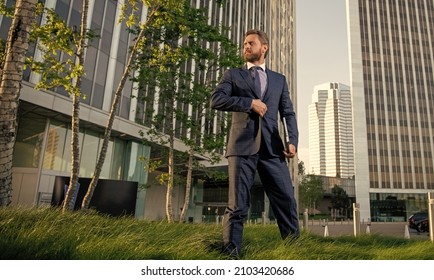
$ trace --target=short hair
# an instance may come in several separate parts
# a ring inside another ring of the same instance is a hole
[[[250,29],[252,30],[248,30],[245,34],[245,38],[246,37],[249,35],[256,35],[258,36],[261,43],[261,44],[269,46],[269,41],[268,36],[264,31],[256,29]],[[268,50],[268,48],[266,54],[265,52],[265,57],[267,56]]]

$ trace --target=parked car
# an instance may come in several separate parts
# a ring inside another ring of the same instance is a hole
[[[419,223],[420,223],[425,220],[428,221],[428,212],[418,212],[416,213],[415,213],[408,218],[408,224],[410,228],[418,230]]]
[[[417,229],[415,229],[419,232],[429,232],[429,225],[428,218],[423,220],[419,222],[418,221]]]

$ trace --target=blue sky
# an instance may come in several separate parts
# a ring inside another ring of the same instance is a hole
[[[308,107],[311,102],[311,98],[313,91],[315,85],[321,84],[327,82],[339,82],[350,86],[350,79],[348,49],[348,43],[346,19],[346,0],[296,0],[296,28],[297,44],[296,48],[297,56],[297,105],[299,130],[300,136],[298,149],[299,159],[305,162],[306,172],[309,172],[308,145]]]

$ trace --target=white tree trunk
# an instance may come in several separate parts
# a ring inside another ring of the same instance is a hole
[[[0,172],[0,206],[6,206],[11,203],[12,193],[12,159],[14,147],[16,139],[17,125],[17,117],[22,78],[23,74],[23,67],[25,59],[25,55],[28,48],[29,32],[32,24],[35,20],[35,15],[37,0],[17,0],[16,3],[14,17],[9,32],[0,74]]]
[[[74,206],[73,202],[74,196],[77,186],[79,176],[80,162],[79,130],[80,95],[81,79],[83,77],[77,77],[74,86],[75,90],[72,93],[72,122],[71,155],[71,166],[69,187],[63,205],[63,211],[73,210]],[[83,0],[82,5],[82,12],[80,38],[79,44],[77,47],[77,64],[84,66],[84,54],[86,46],[87,21],[88,7],[88,0]]]
[[[187,178],[185,194],[184,202],[179,221],[181,223],[183,223],[185,219],[188,208],[190,201],[190,194],[192,182],[193,164],[194,151],[191,147],[189,151],[189,156],[187,170]]]
[[[168,168],[168,172],[169,176],[167,184],[166,201],[166,215],[168,223],[173,223],[173,204],[172,200],[174,183],[174,133],[173,128],[174,112],[172,107],[169,114],[169,122],[168,126],[170,127],[169,132],[169,145]],[[171,104],[174,104],[174,100],[171,98]]]

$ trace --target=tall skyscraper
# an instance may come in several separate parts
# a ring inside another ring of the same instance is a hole
[[[434,160],[433,156],[434,146],[434,120],[432,116],[434,95],[434,1],[430,0],[347,0],[348,29],[350,48],[351,86],[353,101],[356,199],[360,204],[361,218],[379,220],[383,219],[404,221],[412,212],[427,208],[427,192],[434,190]]]
[[[311,167],[308,173],[332,177],[351,178],[354,174],[352,116],[351,105],[351,94],[349,86],[338,83],[331,82],[315,86],[312,96],[312,102],[309,106],[309,163]]]
[[[34,87],[41,77],[27,69],[24,74],[24,79],[20,99],[20,110],[18,131],[13,162],[13,205],[37,205],[48,201],[53,190],[53,183],[56,176],[69,176],[70,166],[70,138],[71,132],[70,117],[71,99],[63,88],[56,88],[51,91],[38,92]],[[134,35],[129,33],[125,23],[118,23],[121,7],[126,0],[108,0],[104,1],[89,1],[88,26],[98,35],[87,47],[84,69],[86,73],[82,81],[82,90],[86,97],[81,103],[80,124],[81,158],[80,177],[91,177],[96,163],[99,148],[102,142],[103,128],[107,120],[114,92],[118,84],[128,57],[128,50],[134,39]],[[213,25],[229,27],[228,36],[241,47],[245,31],[252,28],[264,29],[270,37],[270,52],[267,61],[267,66],[286,75],[294,104],[296,104],[295,61],[295,39],[294,0],[223,1],[223,6],[216,0],[190,0],[191,6],[208,10],[209,23]],[[136,84],[128,79],[123,90],[101,178],[133,181],[143,184],[148,183],[148,173],[144,171],[144,163],[138,158],[148,158],[161,147],[143,145],[140,131],[146,132],[149,128],[140,113],[152,106],[158,107],[158,102],[141,102],[137,97],[140,93]],[[153,186],[138,192],[135,216],[151,219],[163,219],[165,214],[164,206],[165,190],[159,186]],[[79,26],[82,0],[44,0],[45,7],[52,9],[70,26]],[[203,209],[222,205],[221,201],[202,202],[202,198],[207,195],[196,189],[188,212],[189,220],[202,221]],[[0,15],[0,38],[6,39],[11,19]],[[174,205],[175,213],[182,207],[184,186],[176,186],[175,194],[178,205]],[[32,45],[27,52],[29,56],[40,57],[40,52]],[[175,128],[177,136],[185,132],[185,127],[177,123]],[[183,152],[186,147],[177,138],[175,148]],[[147,15],[147,7],[141,6],[140,14],[143,20]],[[215,133],[219,133],[217,126],[211,120],[209,128]],[[297,175],[297,163],[294,159],[293,174]],[[66,54],[59,54],[59,60],[67,60]],[[7,0],[6,5],[11,6],[15,1]],[[38,17],[38,23],[44,22],[44,17]],[[196,68],[192,67],[185,71],[194,72]]]

